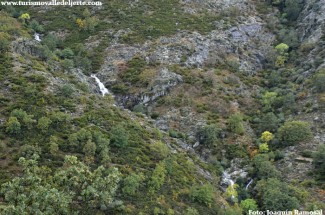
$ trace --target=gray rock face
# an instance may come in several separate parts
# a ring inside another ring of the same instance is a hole
[[[324,40],[325,30],[325,0],[307,0],[303,9],[297,21],[298,25],[297,32],[299,32],[300,40],[302,44],[312,47],[306,56],[305,62],[309,62],[311,66],[304,74],[309,75],[320,68],[325,68],[325,63],[324,58],[325,54],[324,50],[325,44]],[[316,59],[318,61],[315,63]]]
[[[166,95],[170,89],[178,84],[183,82],[182,77],[179,75],[175,73],[171,72],[166,68],[162,68],[159,72],[157,76],[155,78],[153,82],[153,86],[146,92],[141,92],[133,94],[126,95],[116,95],[116,97],[117,101],[120,106],[126,106],[130,107],[134,106],[138,104],[143,104],[145,105],[150,102],[154,101],[159,97]]]
[[[322,36],[324,35],[325,23],[325,13],[324,15],[325,7],[325,0],[307,0],[304,8],[299,18],[298,23],[298,32],[300,32],[300,36],[302,41],[315,42],[319,41]]]
[[[42,51],[40,45],[40,44],[38,41],[25,38],[20,38],[12,43],[13,49],[13,51],[22,55],[29,54],[37,57],[41,57],[42,55]]]
[[[210,12],[220,12],[224,10],[226,10],[230,8],[236,8],[239,10],[243,11],[248,12],[251,4],[249,4],[249,0],[183,0],[179,2],[183,5],[183,7],[185,12],[193,14],[196,13],[202,12],[206,10]]]
[[[195,32],[180,32],[173,36],[167,37],[161,37],[154,41],[148,41],[141,45],[128,45],[119,43],[119,35],[117,35],[114,43],[106,49],[106,59],[99,72],[99,76],[107,86],[116,81],[119,70],[119,65],[125,63],[130,60],[135,56],[140,56],[145,59],[147,64],[159,64],[159,71],[154,79],[154,84],[143,92],[123,96],[115,95],[121,105],[129,100],[133,104],[143,103],[144,104],[153,101],[159,97],[167,94],[169,89],[182,82],[182,78],[178,75],[169,72],[166,68],[172,65],[179,65],[190,68],[202,68],[208,66],[222,65],[225,64],[246,75],[254,75],[263,68],[267,53],[272,47],[274,36],[265,29],[263,21],[259,18],[254,16],[249,16],[239,21],[234,27],[225,27],[224,22],[216,23],[216,29],[206,35]],[[209,4],[219,4],[221,1],[209,1]],[[195,4],[201,1],[194,1]],[[234,2],[229,0],[229,4]],[[236,4],[240,2],[236,0]]]
[[[272,42],[274,41],[274,35],[267,32],[264,28],[264,23],[260,20],[254,17],[249,17],[245,22],[227,30],[217,29],[206,35],[202,35],[196,32],[181,32],[171,37],[162,37],[153,42],[149,41],[141,46],[130,46],[117,43],[107,48],[107,56],[104,64],[100,72],[104,76],[114,76],[117,72],[116,64],[119,62],[126,62],[136,55],[140,55],[146,59],[147,63],[158,63],[162,65],[168,65],[184,63],[186,67],[202,67],[209,64],[218,64],[223,63],[231,58],[235,59],[239,65],[239,70],[249,74],[253,74],[262,69],[267,50],[271,49]]]

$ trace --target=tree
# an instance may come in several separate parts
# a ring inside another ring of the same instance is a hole
[[[94,160],[94,156],[96,152],[96,144],[92,141],[90,140],[92,139],[88,139],[87,143],[85,144],[83,148],[83,152],[85,155],[85,159],[87,162],[85,163],[92,162]]]
[[[85,8],[82,14],[84,18],[87,18],[91,16],[91,14],[89,10],[87,9],[89,8]]]
[[[29,20],[30,20],[30,15],[28,13],[24,13],[19,17],[20,21],[21,19],[24,24]]]
[[[79,29],[84,29],[85,27],[85,21],[80,18],[77,18],[76,21],[77,26],[78,24]]]
[[[47,34],[49,35],[46,35],[43,39],[41,43],[45,46],[47,46],[48,47],[50,51],[54,51],[57,47],[59,42],[58,38],[56,36],[52,34]]]
[[[120,180],[120,175],[119,171],[115,168],[105,169],[102,165],[93,171],[87,166],[83,163],[78,161],[76,156],[66,156],[65,161],[63,167],[58,170],[54,175],[53,179],[55,184],[62,189],[69,193],[74,193],[74,199],[78,202],[83,205],[84,204],[83,208],[106,207],[113,202],[115,193],[118,187],[118,183]]]
[[[303,5],[303,0],[286,0],[285,2],[285,6],[284,11],[287,15],[287,18],[291,21],[296,21],[299,16],[301,9],[302,11]]]
[[[229,119],[228,120],[228,124],[231,131],[235,133],[240,135],[244,134],[244,128],[242,115],[238,113],[230,115]]]
[[[213,145],[217,140],[220,133],[220,129],[214,124],[210,124],[212,125],[207,125],[203,127],[198,130],[197,135],[196,135],[200,143],[205,145],[209,147],[213,146]]]
[[[74,55],[74,52],[69,48],[65,48],[61,53],[61,57],[65,59],[72,59]]]
[[[11,116],[14,117],[16,117],[21,123],[29,129],[31,129],[33,125],[33,124],[37,121],[32,118],[35,116],[31,115],[28,115],[24,110],[20,109],[15,109],[11,112]]]
[[[63,191],[61,191],[47,183],[39,174],[41,169],[37,167],[37,163],[36,160],[27,160],[24,158],[19,158],[19,164],[23,166],[23,173],[24,173],[21,177],[17,177],[6,183],[1,186],[1,191],[4,196],[4,202],[7,204],[2,208],[2,212],[9,215],[20,214],[24,215],[31,214],[35,214],[35,213],[48,215],[53,214],[70,214],[70,205],[72,201],[72,195]]]
[[[38,47],[37,45],[38,53],[39,58],[45,61],[49,59],[52,55],[52,53],[50,49],[45,45],[39,45]]]
[[[288,29],[284,28],[279,31],[279,39],[282,41],[290,47],[294,48],[298,48],[301,43],[300,43],[297,32],[296,31],[294,28],[290,28]]]
[[[6,124],[6,132],[12,134],[19,134],[21,130],[21,125],[16,117],[9,117],[9,118]]]
[[[127,146],[128,144],[128,134],[126,130],[121,126],[123,125],[119,125],[114,127],[113,127],[111,131],[110,132],[110,141],[111,145],[115,146],[119,148],[123,148]]]
[[[266,131],[266,130],[274,133],[275,132],[277,131],[279,124],[279,120],[277,116],[272,112],[270,112],[264,115],[263,116],[260,121],[258,127],[259,132]]]
[[[63,70],[67,72],[70,72],[74,67],[74,61],[70,59],[65,59],[61,61],[61,65]]]
[[[309,125],[307,122],[299,121],[292,121],[290,122],[285,122],[284,125],[279,128],[279,135],[283,145],[290,145],[297,144],[297,143],[310,140],[312,136],[312,133]]]
[[[43,30],[44,32],[44,30],[37,20],[33,20],[29,23],[29,27],[35,31],[36,32],[41,33]]]
[[[86,18],[86,23],[85,21],[86,29],[91,32],[94,31],[95,27],[98,25],[98,21],[99,22],[97,17],[88,17],[90,18]]]
[[[269,160],[269,156],[266,154],[259,154],[254,157],[253,162],[255,169],[255,173],[257,177],[257,178],[261,179],[272,178],[278,178],[280,177],[280,173],[275,167]]]
[[[278,54],[282,55],[286,54],[289,49],[289,46],[288,45],[284,43],[279,43],[281,44],[278,44],[275,48]]]
[[[263,143],[259,145],[259,151],[263,153],[265,153],[269,151],[268,143],[274,138],[274,136],[271,132],[267,131],[264,131],[262,134],[260,139],[264,142]]]
[[[142,173],[136,174],[137,173],[132,173],[124,179],[123,184],[122,192],[125,194],[130,195],[134,195],[139,188],[140,187],[140,183],[145,179],[145,177]]]
[[[25,215],[30,214],[42,214],[46,215],[55,214],[75,214],[71,211],[82,212],[85,214],[94,214],[90,211],[95,208],[105,208],[113,202],[115,193],[117,189],[120,178],[120,172],[115,168],[105,169],[102,165],[93,171],[83,163],[78,161],[76,156],[66,156],[63,167],[58,168],[54,174],[42,167],[37,167],[36,155],[34,158],[29,160],[20,157],[19,162],[23,167],[23,175],[15,178],[8,182],[2,185],[1,192],[4,196],[5,205],[1,208],[5,213],[10,215],[19,214]]]
[[[288,59],[289,54],[288,53],[289,47],[288,45],[284,43],[282,43],[278,44],[275,48],[275,49],[278,54],[278,55],[276,59],[275,66],[279,68],[284,66],[285,63]]]
[[[246,199],[240,202],[240,206],[245,213],[248,214],[249,210],[255,211],[258,210],[258,206],[255,200],[253,199]]]
[[[274,104],[276,100],[278,94],[275,92],[265,92],[262,96],[262,103],[264,107],[265,110],[270,110]]]
[[[165,163],[163,162],[159,162],[154,170],[152,174],[151,179],[149,182],[149,191],[150,193],[154,193],[155,191],[159,190],[165,181],[166,173],[167,173]]]
[[[71,97],[72,96],[74,92],[74,88],[69,84],[64,84],[66,85],[60,86],[58,94],[63,96],[67,98]],[[69,59],[68,61],[70,61]]]
[[[56,155],[58,153],[59,149],[58,142],[58,138],[55,136],[51,136],[50,139],[49,147],[49,151],[52,155]]]
[[[41,130],[43,132],[41,133],[45,133],[47,132],[49,127],[52,122],[48,117],[41,117],[38,121],[37,128]]]
[[[40,25],[38,21],[34,20],[32,20],[29,25],[31,29],[32,28],[35,32],[39,33],[43,33],[44,31],[44,29],[42,25]]]
[[[267,210],[281,211],[297,209],[299,205],[297,198],[292,195],[292,191],[286,183],[280,181],[280,180],[272,178],[270,178],[266,180],[262,180],[258,182],[256,188],[258,192],[258,196],[260,197],[261,201],[262,209]]]
[[[238,184],[230,184],[227,188],[225,193],[226,197],[232,201],[233,202],[237,203],[238,199],[238,191],[237,193]]]
[[[169,155],[170,151],[169,147],[164,143],[160,141],[158,141],[152,144],[150,144],[150,149],[152,153],[157,160],[166,158]]]
[[[206,184],[202,186],[193,186],[190,191],[189,195],[192,201],[196,201],[198,202],[206,205],[209,206],[213,203],[213,188],[210,184]]]
[[[274,136],[271,132],[267,131],[264,131],[261,136],[261,140],[266,143],[267,143],[273,139],[274,137]]]
[[[264,153],[268,152],[269,150],[268,144],[267,143],[263,143],[259,145],[259,152]]]

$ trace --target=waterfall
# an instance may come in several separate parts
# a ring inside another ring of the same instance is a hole
[[[252,183],[253,183],[253,179],[252,178],[246,186],[245,189],[247,190]]]
[[[34,34],[34,39],[39,42],[41,42],[40,35],[37,33]]]
[[[104,85],[95,74],[92,74],[91,77],[95,79],[97,84],[98,84],[98,86],[102,94],[102,96],[105,96],[105,94],[110,94],[109,90],[104,86]]]
[[[226,184],[230,186],[232,189],[234,185],[235,184],[233,180],[232,180],[230,175],[225,171],[223,173],[223,177],[222,181]],[[233,195],[230,197],[233,199],[236,197]]]

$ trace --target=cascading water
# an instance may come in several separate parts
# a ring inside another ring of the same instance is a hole
[[[40,35],[37,33],[34,34],[34,39],[39,42],[41,42]]]
[[[232,189],[234,185],[235,184],[233,180],[232,180],[230,175],[225,171],[223,173],[222,183],[228,185],[226,186],[230,186]],[[233,195],[230,197],[233,199],[236,197]]]
[[[252,178],[246,186],[245,189],[248,190],[249,186],[253,183],[253,179]]]
[[[102,96],[105,96],[105,94],[110,94],[109,90],[105,87],[105,86],[95,74],[92,74],[91,77],[95,79],[97,84],[98,84],[98,86],[102,94]]]

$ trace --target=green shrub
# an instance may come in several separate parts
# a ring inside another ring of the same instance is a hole
[[[116,125],[118,126],[114,126],[110,132],[110,143],[111,145],[119,148],[123,148],[127,146],[128,144],[129,137],[128,132],[124,129],[122,125]]]
[[[209,206],[210,205],[213,203],[213,188],[210,184],[206,184],[202,186],[193,186],[190,191],[189,195],[192,201],[195,201]]]
[[[152,144],[150,144],[150,146],[151,152],[154,157],[159,160],[159,159],[163,159],[167,157],[170,152],[170,150],[168,146],[164,143],[160,141],[156,142]]]
[[[230,115],[229,119],[228,120],[228,124],[230,131],[235,132],[233,133],[238,134],[240,135],[244,134],[244,129],[243,118],[241,114],[238,113]]]
[[[227,145],[226,146],[226,152],[227,150],[226,157],[230,160],[236,158],[243,158],[247,157],[247,152],[246,148],[242,145],[236,144],[229,144]]]
[[[56,36],[52,34],[49,34],[45,36],[42,41],[42,44],[46,46],[52,51],[54,51],[56,49],[59,42],[58,38]]]
[[[74,88],[69,84],[66,84],[62,86],[59,89],[59,90],[58,94],[67,98],[71,97],[72,96],[74,92]]]
[[[287,15],[287,17],[290,21],[294,21],[298,18],[301,11],[303,7],[303,0],[285,0],[285,6],[284,11]]]
[[[145,113],[144,105],[142,104],[138,104],[134,106],[133,109],[134,112]]]
[[[299,121],[290,121],[292,122],[287,122],[282,126],[279,129],[279,135],[283,145],[293,145],[298,143],[301,142],[310,140],[312,136],[312,133],[309,125],[307,122]]]
[[[284,42],[284,43],[289,45],[289,46],[293,48],[297,48],[300,44],[298,37],[298,35],[295,29],[286,29],[284,28],[279,31],[279,39]]]
[[[127,67],[125,71],[121,71],[119,74],[119,77],[125,82],[132,83],[130,84],[135,84],[141,81],[140,75],[144,69],[146,64],[145,60],[141,57],[137,56],[133,58],[127,63]]]
[[[262,209],[267,210],[277,210],[281,211],[297,209],[299,205],[299,202],[295,196],[293,196],[293,192],[286,183],[282,182],[278,179],[270,178],[271,179],[264,180],[260,180],[257,184],[256,188],[258,192],[258,194],[261,198],[261,203]]]
[[[162,185],[164,184],[167,171],[166,170],[166,166],[164,162],[161,162],[157,164],[156,167],[153,172],[151,178],[149,182],[149,192],[152,193],[153,193],[161,188]]]
[[[39,33],[43,33],[44,31],[44,30],[43,26],[38,23],[38,21],[34,20],[33,20],[29,23],[29,27],[33,29],[35,32]]]
[[[184,215],[199,215],[199,212],[194,208],[191,207],[187,208]]]
[[[67,72],[71,71],[74,67],[74,61],[69,59],[65,59],[61,61],[61,65],[63,70]]]
[[[74,53],[70,48],[66,48],[61,52],[61,56],[59,57],[63,58],[72,59],[73,55],[74,57]]]
[[[123,185],[122,190],[123,193],[129,195],[134,195],[139,188],[141,184],[141,183],[145,178],[145,177],[142,173],[138,174],[134,173],[132,173],[126,177],[123,181]]]
[[[245,213],[248,214],[249,210],[253,210],[254,211],[258,209],[258,206],[255,200],[253,199],[246,199],[240,202],[240,206]]]
[[[259,154],[254,157],[253,162],[255,169],[255,173],[257,177],[257,178],[261,179],[274,178],[278,178],[280,177],[280,173],[276,168],[269,160],[270,159],[268,155],[266,154]]]
[[[200,143],[207,146],[211,147],[218,139],[221,129],[218,128],[217,125],[213,124],[209,125],[207,125],[203,127],[202,127],[198,130],[196,135]]]
[[[16,117],[9,117],[9,118],[6,124],[6,132],[10,134],[19,134],[21,130],[21,125]]]
[[[48,117],[41,117],[38,121],[37,128],[41,130],[44,134],[45,133],[47,132],[49,127],[52,122]]]
[[[92,139],[88,139],[87,143],[85,144],[83,148],[83,152],[85,156],[85,160],[88,162],[89,162],[93,161],[96,151],[96,144],[92,141],[90,140]]]

